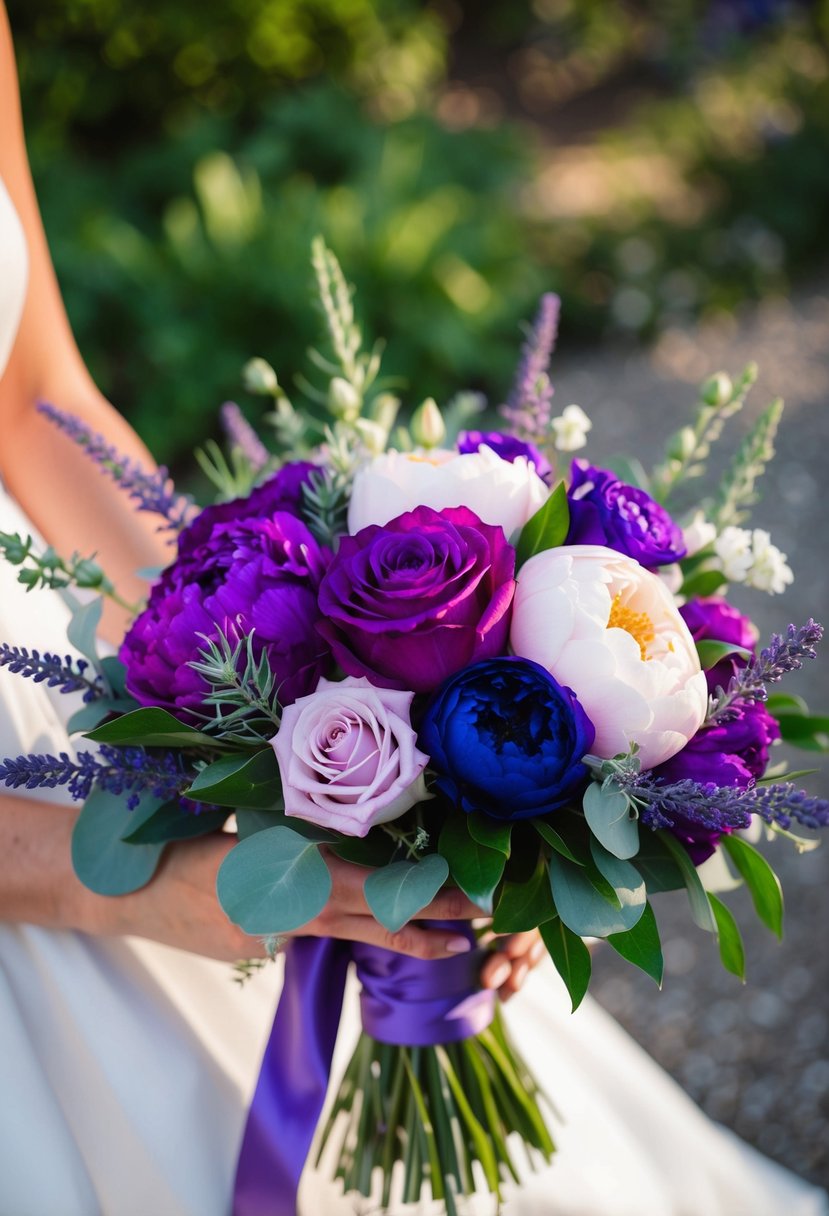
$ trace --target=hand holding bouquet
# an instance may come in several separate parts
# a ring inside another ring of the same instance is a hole
[[[81,879],[100,894],[120,894],[149,882],[166,843],[221,829],[233,814],[239,839],[218,873],[218,899],[233,922],[276,947],[319,915],[330,897],[332,855],[365,867],[364,895],[389,943],[447,886],[465,893],[497,934],[538,930],[577,1007],[588,987],[591,963],[585,938],[599,937],[661,984],[662,958],[652,896],[684,888],[695,922],[717,942],[724,966],[742,977],[744,952],[735,919],[709,882],[713,855],[749,888],[759,917],[778,935],[782,926],[782,894],[770,866],[743,834],[752,824],[808,848],[799,831],[827,826],[829,805],[792,785],[795,775],[769,766],[771,745],[781,736],[817,750],[825,746],[826,721],[771,686],[814,654],[821,626],[791,627],[758,654],[754,627],[722,597],[730,581],[781,592],[792,573],[766,533],[741,528],[780,419],[779,402],[759,417],[716,494],[687,519],[675,505],[752,384],[751,368],[735,386],[723,374],[704,384],[695,420],[670,440],[666,461],[649,476],[632,460],[614,472],[579,459],[557,472],[562,453],[581,449],[591,423],[576,405],[554,415],[549,370],[559,303],[545,296],[502,416],[505,431],[473,430],[483,403],[462,393],[442,411],[427,400],[406,427],[395,427],[398,402],[382,385],[378,352],[364,353],[349,290],[333,255],[317,241],[313,258],[331,351],[313,356],[327,383],[300,414],[264,360],[247,365],[246,385],[272,399],[273,453],[233,405],[223,409],[231,453],[212,445],[199,455],[220,499],[197,514],[171,490],[164,473],[146,477],[65,414],[43,408],[175,536],[176,557],[154,580],[115,658],[99,656],[95,640],[100,599],[76,608],[68,640],[80,659],[4,647],[0,664],[85,695],[69,726],[92,741],[75,755],[11,757],[0,765],[7,786],[65,784],[84,804],[75,829],[74,860]],[[554,1149],[537,1086],[477,978],[481,958],[474,929],[460,923],[458,958],[424,963],[373,947],[294,936],[288,949],[285,988],[248,1123],[237,1179],[237,1212],[289,1211],[325,1095],[346,970],[354,961],[361,982],[364,1029],[322,1136],[326,1162],[347,1188],[388,1203],[429,1193],[448,1209],[483,1182],[494,1193],[521,1174],[519,1143],[543,1161]],[[115,591],[92,560],[36,552],[30,537],[0,536],[0,544],[27,584]]]

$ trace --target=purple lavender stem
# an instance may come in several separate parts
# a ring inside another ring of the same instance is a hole
[[[266,448],[235,402],[229,401],[222,405],[220,413],[221,421],[228,439],[232,447],[238,449],[250,466],[253,472],[258,473],[269,463],[270,455]]]
[[[57,687],[63,694],[83,690],[85,703],[103,696],[104,690],[100,676],[93,674],[91,678],[86,673],[90,665],[83,658],[75,660],[70,655],[62,656],[21,647],[13,647],[6,643],[0,643],[0,668],[7,667],[10,672],[32,679],[36,683],[46,682],[49,688]]]
[[[24,755],[0,761],[0,782],[13,789],[53,788],[65,785],[74,799],[83,800],[88,797],[94,785],[116,795],[128,793],[127,806],[132,810],[138,803],[140,793],[147,792],[166,801],[178,798],[192,782],[193,774],[186,771],[181,757],[172,751],[153,755],[139,747],[118,748],[101,744],[98,754],[81,751],[74,760],[64,751],[57,757],[50,755]]]
[[[776,633],[772,635],[768,645],[741,670],[732,677],[725,694],[721,694],[708,715],[707,723],[728,720],[731,705],[737,700],[766,701],[768,697],[767,684],[779,682],[789,672],[800,669],[805,659],[815,659],[816,647],[823,637],[824,627],[810,618],[805,625],[798,627],[789,623],[785,637]]]
[[[85,451],[95,463],[121,487],[137,505],[139,510],[160,515],[166,522],[160,530],[179,531],[184,527],[192,501],[189,496],[177,493],[165,467],[161,466],[153,473],[146,473],[137,462],[123,456],[99,434],[94,432],[73,415],[62,411],[48,403],[40,402],[37,409]]]
[[[544,442],[548,439],[551,416],[551,402],[554,391],[548,375],[549,364],[556,340],[560,310],[560,298],[551,292],[542,296],[536,318],[523,348],[513,387],[507,403],[499,409],[515,433],[526,439]]]

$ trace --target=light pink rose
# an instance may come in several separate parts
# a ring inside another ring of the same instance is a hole
[[[280,768],[286,814],[353,836],[364,837],[373,825],[393,820],[427,796],[423,774],[429,758],[416,748],[417,736],[409,721],[413,692],[377,688],[364,678],[349,677],[337,683],[323,679],[315,691],[283,709],[279,731],[271,741]]]

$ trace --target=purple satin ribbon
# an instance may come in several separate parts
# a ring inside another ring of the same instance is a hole
[[[421,1046],[457,1041],[478,1034],[493,1020],[495,993],[479,988],[480,950],[453,958],[427,962],[359,943],[340,942],[333,939],[303,938],[294,940],[286,953],[284,985],[248,1117],[237,1167],[232,1216],[296,1216],[298,1185],[326,1096],[349,963],[354,960],[362,987],[361,1010],[364,1030],[377,1040],[398,1045]],[[470,925],[453,923],[450,928],[474,941]]]

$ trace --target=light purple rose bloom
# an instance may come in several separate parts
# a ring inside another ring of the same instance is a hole
[[[665,509],[642,490],[621,482],[612,471],[598,468],[576,458],[571,465],[571,483],[568,492],[570,523],[565,545],[603,545],[626,555],[648,568],[678,561],[687,554],[682,531]]]
[[[127,689],[143,705],[163,706],[185,720],[196,721],[209,685],[189,664],[198,658],[206,638],[217,639],[220,630],[232,641],[253,631],[255,656],[266,652],[270,670],[275,674],[278,699],[284,705],[311,691],[331,664],[329,650],[316,630],[318,587],[330,556],[298,518],[281,509],[259,518],[249,513],[249,499],[207,508],[182,535],[177,559],[165,570],[153,588],[147,608],[137,617],[118,652],[127,672]],[[255,493],[264,502],[270,482]],[[230,508],[237,506],[241,517],[233,518]]]
[[[680,608],[680,613],[688,626],[695,641],[712,640],[737,645],[753,652],[756,644],[757,632],[752,622],[724,599],[717,597],[691,599]],[[705,672],[710,693],[720,687],[727,691],[730,680],[739,670],[747,665],[748,660],[741,655],[731,654]]]
[[[780,737],[779,725],[761,702],[736,701],[730,710],[728,719],[702,728],[681,751],[653,770],[655,776],[672,783],[687,780],[724,787],[747,788],[763,775],[768,764],[770,744]],[[699,864],[711,855],[722,833],[689,821],[682,825],[677,825],[672,830],[686,845],[695,864]]]
[[[428,692],[440,685],[447,676],[475,661],[505,653],[514,591],[515,552],[500,527],[485,524],[465,506],[440,510],[420,506],[382,526],[372,525],[343,540],[321,584],[319,596],[321,619],[318,628],[346,674],[367,677],[378,686]]]
[[[513,463],[519,457],[525,458],[534,465],[536,473],[545,481],[549,483],[553,470],[549,461],[536,446],[509,434],[495,431],[486,432],[474,431],[464,431],[458,436],[457,447],[459,454],[475,453],[484,445],[492,449],[502,459]]]
[[[284,709],[279,730],[271,741],[279,764],[286,814],[352,836],[364,837],[372,826],[398,818],[414,805],[428,797],[423,774],[429,758],[416,747],[417,737],[410,723],[411,692],[376,688],[363,678],[347,678],[340,683],[322,679],[315,692]]]

